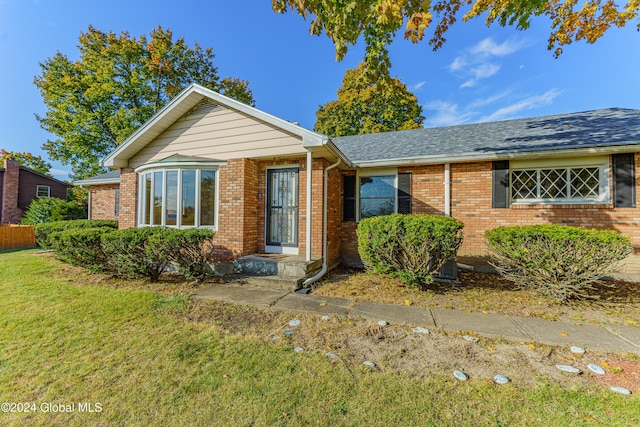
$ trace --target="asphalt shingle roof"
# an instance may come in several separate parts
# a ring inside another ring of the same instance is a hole
[[[83,180],[79,180],[75,182],[75,184],[90,185],[94,185],[99,184],[102,182],[112,182],[119,181],[120,177],[120,170],[119,169],[115,170],[112,170],[108,172],[88,178]]]
[[[503,154],[565,149],[605,147],[620,145],[640,144],[640,110],[617,108],[611,108],[584,112],[502,121],[433,128],[390,132],[334,138],[332,141],[347,158],[356,165],[362,162],[387,161],[392,164],[394,160],[417,158],[435,160],[468,156],[480,159]]]

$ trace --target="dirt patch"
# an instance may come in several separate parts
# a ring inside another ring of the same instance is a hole
[[[361,319],[332,316],[327,321],[315,314],[281,312],[215,301],[189,300],[186,309],[170,312],[186,321],[209,324],[226,334],[249,336],[292,350],[296,347],[322,354],[332,351],[351,372],[367,368],[361,364],[366,360],[374,362],[377,369],[404,373],[421,379],[434,374],[453,376],[453,370],[461,370],[469,375],[470,381],[491,381],[495,374],[505,374],[515,386],[529,387],[545,383],[556,383],[569,389],[588,386],[606,388],[616,385],[640,394],[640,359],[634,355],[588,351],[581,357],[574,355],[567,348],[482,338],[476,343],[467,342],[461,335],[434,330],[429,334],[414,333],[409,326],[394,324],[381,328],[374,322]],[[580,302],[567,306],[555,305],[526,291],[515,290],[511,284],[494,275],[462,273],[460,285],[439,285],[427,291],[419,291],[387,278],[354,271],[339,270],[333,272],[314,293],[321,295],[346,297],[358,301],[362,300],[436,307],[455,308],[470,311],[567,320],[577,323],[588,322],[604,322],[614,324],[637,324],[640,314],[636,284],[621,282],[614,288],[603,287],[601,300],[596,302]],[[61,263],[55,273],[56,277],[89,286],[103,286],[121,289],[145,289],[164,295],[188,295],[200,287],[172,275],[163,275],[159,283],[152,284],[145,280],[127,280],[115,278],[107,274],[93,274],[82,268]],[[583,372],[578,375],[561,372],[556,367],[557,363],[577,366]],[[597,375],[586,369],[589,363],[599,364],[607,371],[606,375]],[[291,327],[286,324],[293,318],[301,320],[300,326]]]
[[[213,324],[224,333],[249,335],[274,345],[293,349],[297,347],[322,354],[332,352],[352,371],[366,368],[361,364],[366,360],[374,362],[377,369],[404,373],[417,378],[425,378],[433,373],[452,377],[453,370],[460,370],[466,373],[471,381],[491,381],[496,374],[506,375],[515,386],[530,387],[545,383],[555,383],[569,389],[588,386],[604,387],[621,386],[640,393],[640,359],[635,355],[603,353],[589,350],[581,357],[572,354],[568,348],[480,338],[479,342],[471,343],[458,334],[447,334],[439,330],[426,334],[413,332],[412,327],[394,324],[381,328],[374,322],[361,319],[331,316],[325,321],[320,315],[274,311],[211,301],[194,300],[189,302],[189,311],[183,315],[187,320]],[[564,373],[556,368],[556,364],[569,364],[582,370],[580,375]],[[608,371],[604,376],[593,373],[586,368],[589,363],[600,364]],[[288,326],[291,319],[299,319],[302,323],[296,327]]]
[[[463,272],[459,274],[460,283],[434,283],[427,291],[404,285],[401,281],[380,275],[370,274],[358,270],[340,269],[332,272],[313,291],[318,295],[343,297],[358,301],[369,301],[422,306],[427,307],[453,308],[469,312],[495,313],[516,316],[568,321],[575,324],[590,323],[602,323],[640,327],[640,285],[634,282],[616,281],[604,281],[596,285],[594,293],[598,300],[573,301],[567,305],[558,304],[530,291],[516,289],[512,283],[494,274],[470,272]]]

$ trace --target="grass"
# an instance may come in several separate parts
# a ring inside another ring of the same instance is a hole
[[[638,396],[622,397],[595,387],[561,387],[540,377],[532,387],[497,386],[483,379],[462,383],[441,374],[418,376],[391,369],[369,370],[345,356],[344,363],[326,358],[322,350],[293,353],[291,343],[285,340],[273,342],[239,327],[232,333],[214,323],[189,320],[190,301],[181,292],[159,292],[132,287],[88,284],[88,275],[58,273],[69,267],[32,250],[0,253],[0,402],[62,403],[101,403],[101,413],[60,412],[0,413],[0,425],[129,425],[133,426],[188,425],[387,425],[626,425],[640,418]],[[252,309],[238,307],[237,313],[250,313]],[[233,316],[233,309],[219,315]]]

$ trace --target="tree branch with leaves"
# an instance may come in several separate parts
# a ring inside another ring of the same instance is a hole
[[[448,29],[457,22],[461,13],[463,22],[484,16],[487,26],[498,24],[502,26],[513,25],[520,30],[528,29],[534,16],[545,16],[552,22],[548,46],[557,58],[562,52],[562,47],[582,40],[593,44],[612,27],[623,27],[638,16],[640,0],[629,0],[622,6],[612,0],[589,0],[583,3],[573,0],[442,0],[434,2],[424,0],[272,0],[272,8],[277,14],[290,11],[310,20],[310,33],[314,35],[326,34],[335,45],[337,61],[342,60],[350,47],[362,36],[366,46],[364,62],[367,76],[371,80],[389,78],[388,70],[390,66],[388,47],[399,30],[404,30],[404,38],[416,44],[424,39],[426,30],[436,22],[429,44],[436,50],[446,42],[445,35]]]
[[[252,92],[247,81],[229,77],[221,78],[214,64],[215,56],[211,48],[204,48],[196,43],[191,48],[182,37],[174,39],[172,32],[159,26],[147,36],[133,37],[127,33],[104,32],[90,26],[79,38],[79,59],[74,61],[60,52],[40,64],[42,73],[33,80],[40,91],[46,106],[45,116],[36,116],[42,128],[58,137],[42,145],[51,158],[72,166],[73,179],[82,179],[104,172],[99,161],[120,144],[162,107],[191,83],[196,83],[250,105],[254,104]]]

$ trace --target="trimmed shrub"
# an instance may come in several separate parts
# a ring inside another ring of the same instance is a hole
[[[57,239],[59,238],[59,235],[53,237],[53,234],[73,229],[94,228],[99,228],[106,227],[114,229],[118,229],[118,221],[112,220],[74,220],[70,221],[65,221],[51,222],[35,225],[34,230],[37,244],[42,248],[47,249],[55,249]]]
[[[596,298],[588,291],[593,290],[592,284],[618,267],[620,262],[630,254],[632,250],[630,239],[614,231],[555,225],[501,227],[485,232],[487,244],[494,257],[492,264],[504,278],[515,283],[518,287],[538,292],[561,303],[566,303],[571,299]]]
[[[150,236],[150,240],[154,246],[160,248],[165,245],[172,250],[177,247],[179,249],[170,254],[171,261],[175,262],[180,271],[187,279],[195,281],[199,283],[214,272],[211,266],[214,260],[214,247],[213,242],[214,232],[210,230],[190,228],[192,229],[171,229],[168,234]],[[159,241],[164,238],[166,241]]]
[[[64,261],[72,264],[79,265],[94,271],[103,271],[106,258],[102,246],[101,237],[105,234],[115,230],[110,227],[102,227],[98,228],[82,228],[68,229],[64,231],[53,233],[51,237],[56,240],[56,251],[58,256]]]
[[[362,220],[357,229],[359,254],[366,268],[372,271],[398,277],[404,282],[409,284],[423,286],[431,283],[433,274],[439,270],[446,261],[454,257],[462,242],[462,223],[450,217],[412,214],[408,215],[400,214],[373,217]]]
[[[142,228],[135,228],[113,231],[102,236],[103,249],[107,259],[107,269],[119,275],[130,278],[149,277],[152,282],[157,282],[160,275],[165,269],[172,259],[172,255],[179,251],[179,240],[171,237],[178,230],[158,227],[146,227]]]
[[[24,225],[33,225],[56,221],[69,220],[85,219],[87,216],[84,208],[73,202],[68,202],[58,198],[37,198],[31,201],[25,212],[25,216],[19,221]]]

